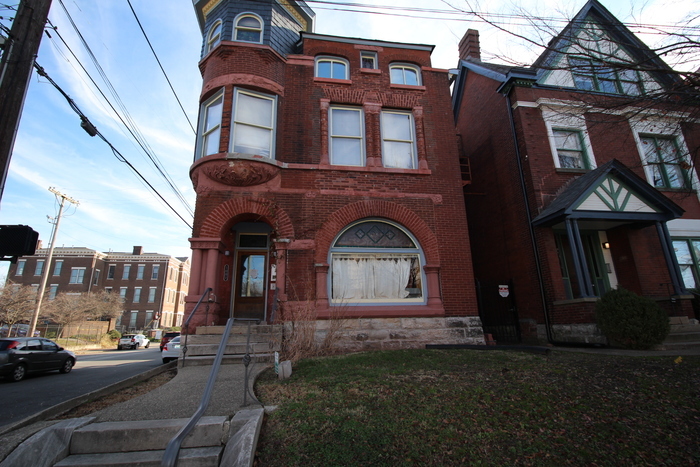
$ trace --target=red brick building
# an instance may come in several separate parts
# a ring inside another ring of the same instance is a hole
[[[507,337],[518,341],[518,331],[528,341],[605,343],[595,324],[594,306],[599,296],[617,285],[656,300],[673,316],[693,317],[689,288],[697,288],[700,238],[700,203],[698,199],[698,177],[694,163],[700,143],[696,107],[688,106],[689,87],[655,54],[595,0],[590,0],[531,67],[512,67],[481,62],[477,31],[469,30],[460,44],[460,72],[453,96],[453,109],[465,154],[470,160],[474,182],[464,188],[476,276],[483,299],[481,312],[485,332],[508,334],[499,324],[516,332]],[[498,296],[498,285],[509,285],[507,298]]]
[[[266,2],[217,0],[194,2],[205,41],[200,67],[203,77],[197,150],[190,174],[197,193],[193,239],[192,281],[186,307],[191,311],[207,287],[212,287],[216,303],[196,314],[193,325],[224,324],[228,317],[257,318],[267,322],[290,321],[307,315],[323,321],[341,315],[351,328],[346,345],[353,348],[408,347],[430,342],[483,342],[474,288],[457,144],[450,104],[448,71],[431,67],[431,46],[313,34],[313,13],[302,1]]]

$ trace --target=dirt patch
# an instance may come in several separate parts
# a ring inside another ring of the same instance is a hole
[[[83,417],[113,405],[138,397],[156,389],[165,384],[177,375],[177,369],[173,368],[134,385],[130,387],[124,388],[113,394],[104,396],[84,403],[58,416],[53,418],[53,420],[58,420]]]

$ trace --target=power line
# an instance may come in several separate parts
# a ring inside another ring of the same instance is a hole
[[[150,48],[164,76],[170,87],[170,88],[194,134],[196,135],[196,131],[189,118],[172,84],[159,59],[138,17],[132,5],[130,0],[127,0],[127,2]]]

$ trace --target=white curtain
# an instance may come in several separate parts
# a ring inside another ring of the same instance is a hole
[[[340,300],[405,299],[409,294],[406,288],[410,276],[412,257],[408,256],[356,256],[352,257],[334,256],[332,263],[332,281],[333,299]]]

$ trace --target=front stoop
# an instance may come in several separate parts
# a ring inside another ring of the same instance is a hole
[[[695,348],[700,347],[700,324],[695,324],[695,320],[690,320],[686,317],[672,317],[670,320],[670,333],[660,347],[664,350],[669,350]]]
[[[222,363],[227,364],[242,363],[247,352],[254,361],[261,362],[272,361],[275,352],[280,350],[282,341],[283,325],[260,325],[234,325],[227,340]],[[186,342],[183,336],[180,343],[186,347],[185,358],[180,358],[177,364],[181,366],[212,365],[220,345],[225,326],[199,326],[196,334],[188,335]],[[249,327],[250,331],[249,345],[247,348]]]

